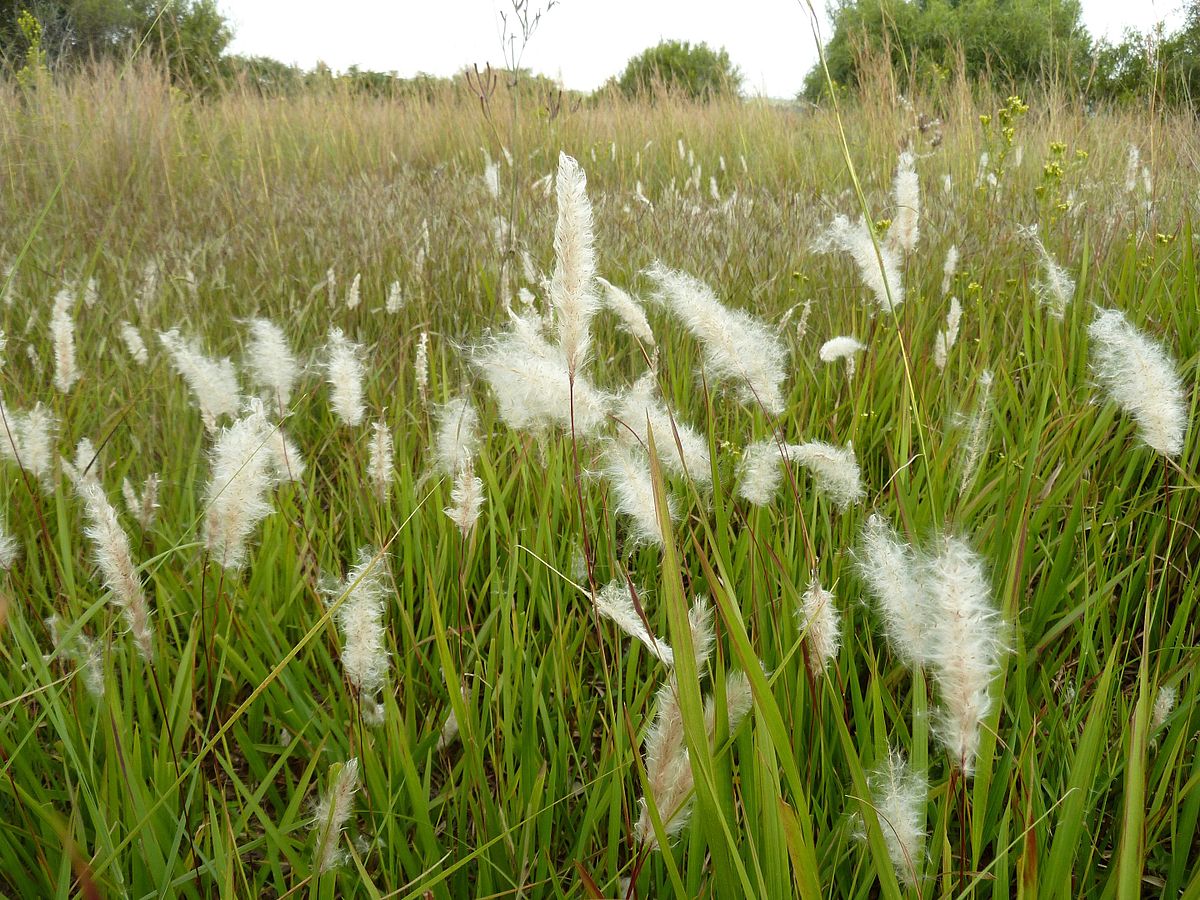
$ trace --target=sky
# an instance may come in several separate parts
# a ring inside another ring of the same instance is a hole
[[[811,23],[804,0],[561,0],[541,18],[524,51],[520,65],[559,80],[569,89],[591,90],[622,69],[628,59],[662,39],[679,39],[725,47],[746,78],[746,91],[774,97],[794,97],[817,56]],[[308,69],[321,60],[338,72],[357,64],[360,68],[411,75],[421,72],[449,76],[468,64],[503,66],[501,11],[512,11],[508,0],[314,0],[219,0],[219,6],[234,26],[233,53],[267,56]],[[1181,0],[1082,0],[1084,21],[1093,35],[1117,39],[1127,27],[1145,30],[1162,19],[1172,28],[1182,21]],[[828,37],[823,0],[813,0],[821,16],[822,36]],[[546,0],[528,0],[533,9],[544,7]]]

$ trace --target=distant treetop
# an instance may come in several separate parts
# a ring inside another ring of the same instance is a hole
[[[688,42],[670,40],[661,42],[630,59],[622,73],[615,79],[615,85],[625,96],[634,97],[653,94],[658,89],[682,94],[694,99],[704,100],[719,96],[736,95],[740,93],[743,77],[724,48],[713,50],[705,42],[694,45]]]

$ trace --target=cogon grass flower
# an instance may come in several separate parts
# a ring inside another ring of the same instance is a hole
[[[889,236],[889,244],[904,254],[912,254],[919,239],[920,204],[919,180],[915,167],[915,156],[910,152],[900,153],[893,185],[893,197],[896,208]]]
[[[993,374],[985,369],[978,378],[979,390],[975,409],[967,422],[966,429],[967,435],[963,453],[962,473],[960,479],[960,488],[964,491],[972,485],[987,447],[991,414],[991,393],[993,382]]]
[[[104,695],[105,687],[102,655],[97,644],[80,630],[71,639],[63,639],[63,621],[55,614],[45,619],[55,653],[62,657],[73,660],[89,694],[96,698],[100,698]]]
[[[468,398],[462,397],[452,399],[439,407],[436,414],[437,426],[434,442],[434,458],[436,471],[448,476],[456,476],[463,467],[469,465],[478,449],[479,436],[478,429],[478,414]]]
[[[372,431],[369,448],[368,472],[373,491],[377,500],[382,503],[387,501],[394,475],[394,444],[392,434],[386,423],[382,421],[377,421],[372,424]]]
[[[1139,436],[1150,448],[1167,457],[1176,457],[1182,452],[1187,423],[1187,414],[1182,385],[1173,360],[1162,344],[1140,332],[1118,310],[1100,309],[1089,327],[1091,361],[1094,372],[1114,403],[1137,422]]]
[[[832,592],[825,590],[815,576],[802,596],[800,606],[797,611],[800,627],[804,633],[807,650],[807,660],[810,671],[814,677],[819,677],[836,658],[841,645],[841,629],[840,618]]]
[[[1177,687],[1169,685],[1163,685],[1157,690],[1153,707],[1151,721],[1151,731],[1158,731],[1165,723],[1177,703],[1178,695]]]
[[[905,301],[899,258],[893,249],[875,239],[870,225],[862,217],[853,225],[846,216],[838,215],[815,246],[819,252],[840,251],[848,253],[854,261],[864,284],[871,290],[881,311],[894,312]]]
[[[472,461],[468,459],[457,473],[451,493],[451,506],[443,510],[459,529],[465,539],[479,518],[484,500],[482,479],[475,475]]]
[[[594,605],[599,615],[610,620],[626,634],[644,645],[653,656],[669,667],[673,665],[674,657],[673,652],[666,641],[653,635],[634,603],[634,594],[639,593],[636,588],[621,580],[616,580],[603,587],[593,599]]]
[[[272,405],[282,409],[290,403],[294,384],[298,374],[297,361],[282,330],[271,321],[263,318],[255,318],[250,323],[250,340],[244,363],[254,384],[264,391]]]
[[[232,363],[228,358],[213,359],[207,356],[200,349],[198,341],[183,338],[175,328],[159,333],[159,339],[169,355],[173,367],[186,381],[207,430],[213,431],[217,428],[218,420],[223,416],[235,416],[240,406],[240,391]]]
[[[604,452],[604,470],[615,498],[614,506],[617,512],[630,520],[631,534],[636,542],[662,545],[664,537],[659,518],[648,457],[640,448],[613,441]],[[674,500],[668,496],[666,513],[672,520],[678,516]]]
[[[935,340],[934,358],[935,364],[940,370],[944,370],[948,361],[949,352],[957,341],[962,312],[961,305],[957,297],[951,297],[949,309],[947,313],[945,329],[939,330]]]
[[[841,360],[845,360],[846,381],[852,380],[856,370],[856,356],[865,349],[865,345],[852,336],[836,336],[824,342],[818,352],[819,359],[826,363],[831,363]]]
[[[1065,268],[1061,266],[1045,246],[1038,233],[1038,225],[1018,227],[1018,233],[1033,245],[1039,256],[1041,274],[1034,287],[1039,300],[1048,307],[1052,316],[1062,318],[1075,292],[1075,283]]]
[[[926,805],[928,801],[928,780],[925,773],[914,770],[902,751],[890,747],[887,756],[868,776],[872,805],[876,811],[886,847],[897,876],[902,883],[911,888],[917,884],[924,862],[926,833],[924,826]],[[859,829],[858,836],[865,840],[865,829]]]
[[[959,252],[956,245],[951,245],[946,254],[943,266],[943,279],[941,285],[941,292],[943,296],[949,294],[956,273],[959,260]]]
[[[128,478],[124,478],[122,482],[122,495],[128,512],[138,523],[144,531],[150,530],[154,524],[159,506],[158,497],[159,475],[151,474],[145,479],[140,495]]]
[[[218,435],[210,453],[211,476],[205,494],[204,543],[206,547],[220,565],[228,569],[239,569],[246,557],[246,542],[259,523],[273,509],[266,497],[273,483],[274,463],[268,445],[271,430],[260,402],[255,401],[246,413]]]
[[[643,308],[628,292],[598,276],[595,281],[603,288],[603,305],[618,318],[620,328],[650,348],[654,348],[656,344],[654,335]]]
[[[419,398],[423,404],[428,402],[428,380],[429,376],[428,353],[428,345],[429,341],[427,332],[423,331],[420,334],[414,361],[414,376]]]
[[[923,600],[923,590],[918,577],[916,557],[911,546],[900,539],[890,524],[881,516],[872,514],[862,529],[856,560],[857,568],[879,608],[883,621],[885,635],[893,651],[907,667],[916,668],[925,664],[927,635],[932,623],[928,621]]]
[[[711,468],[708,444],[704,437],[693,428],[677,420],[661,401],[655,397],[657,387],[653,372],[646,372],[619,400],[615,415],[623,427],[620,439],[631,433],[641,445],[648,446],[648,430],[653,432],[655,445],[665,469],[673,474],[690,477],[699,484],[705,485],[711,483]]]
[[[55,370],[54,385],[62,393],[68,393],[81,376],[76,362],[75,323],[71,313],[75,301],[73,288],[67,285],[57,292],[51,313],[50,324],[55,360]]]
[[[687,274],[655,263],[645,273],[658,285],[656,299],[669,309],[702,345],[705,374],[716,382],[730,382],[736,385],[741,402],[758,403],[771,415],[781,415],[785,407],[782,385],[785,378],[787,352],[777,333],[764,322],[744,311],[726,308],[706,284]]]
[[[345,305],[348,310],[354,310],[361,304],[361,273],[357,272],[352,280],[350,285],[347,290]]]
[[[862,500],[864,494],[859,467],[852,446],[840,447],[818,441],[785,446],[787,458],[794,463],[807,469],[813,476],[818,491],[828,497],[841,511]]]
[[[399,280],[395,280],[390,283],[385,303],[385,310],[390,316],[399,313],[404,305],[404,299]]]
[[[356,426],[361,424],[365,414],[363,399],[363,379],[366,370],[362,359],[363,347],[348,339],[340,328],[334,327],[329,331],[326,349],[326,375],[331,391],[330,398],[332,407],[340,420],[348,426]]]
[[[4,516],[0,514],[0,570],[9,571],[21,554],[21,542],[9,530],[7,521]]]
[[[755,506],[766,506],[772,501],[782,480],[780,465],[786,454],[786,449],[780,447],[777,441],[772,438],[753,443],[745,448],[737,468],[738,494]]]
[[[569,373],[572,378],[586,360],[590,345],[590,321],[599,305],[594,286],[595,274],[595,256],[591,205],[586,192],[586,177],[581,167],[572,157],[560,153],[556,184],[558,211],[554,240],[556,260],[548,291],[551,304],[556,313],[559,343]]]
[[[345,855],[339,846],[343,830],[352,810],[354,797],[359,787],[359,763],[357,758],[353,758],[339,767],[335,765],[330,767],[330,775],[332,782],[315,807],[311,826],[317,833],[314,856],[314,864],[318,873],[324,874],[341,863]]]
[[[38,402],[29,412],[20,412],[9,409],[0,400],[0,455],[16,463],[33,478],[44,486],[48,486],[53,468],[55,419],[45,406]]]
[[[148,361],[149,357],[147,348],[138,330],[130,322],[123,322],[120,331],[122,340],[131,358],[140,365],[145,365]]]
[[[364,700],[371,700],[384,684],[389,667],[385,628],[383,622],[388,593],[385,562],[372,547],[359,550],[358,561],[342,582],[329,592],[328,601],[337,603],[336,618],[342,637],[341,661],[346,678]]]
[[[105,586],[110,592],[112,603],[120,608],[141,656],[149,662],[153,657],[153,641],[150,625],[150,614],[141,579],[132,558],[128,537],[120,525],[117,515],[98,479],[81,479],[76,485],[89,523],[85,533],[94,545],[95,560],[101,572]]]

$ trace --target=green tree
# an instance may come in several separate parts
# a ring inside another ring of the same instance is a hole
[[[834,32],[824,49],[830,75],[836,86],[855,90],[863,81],[860,65],[888,60],[895,75],[905,84],[920,82],[931,73],[943,73],[961,63],[970,79],[986,79],[1004,87],[1017,86],[1051,77],[1080,78],[1090,61],[1091,41],[1082,23],[1079,0],[835,0],[828,9]],[[807,75],[803,95],[814,101],[827,91],[825,74],[819,63]]]
[[[704,43],[693,45],[688,42],[664,41],[629,60],[621,75],[615,81],[615,86],[628,97],[649,94],[660,88],[681,93],[694,99],[706,100],[718,96],[740,94],[743,76],[732,63],[725,49],[713,50]]]
[[[1184,23],[1178,31],[1167,35],[1161,25],[1147,32],[1127,32],[1121,42],[1114,45],[1104,41],[1097,47],[1094,79],[1091,85],[1092,94],[1099,99],[1120,102],[1142,99],[1154,95],[1170,105],[1200,107],[1200,0],[1191,0],[1187,7]]]

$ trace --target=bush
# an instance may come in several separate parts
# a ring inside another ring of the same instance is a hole
[[[629,60],[615,84],[626,97],[645,96],[662,89],[679,93],[698,100],[707,100],[717,96],[740,94],[743,77],[733,64],[724,48],[715,51],[703,43],[693,45],[685,41],[664,41]]]

